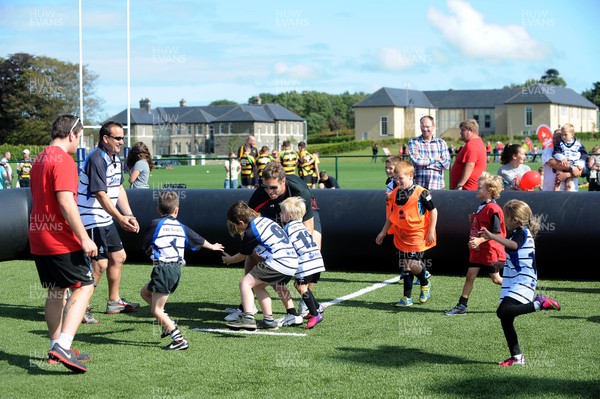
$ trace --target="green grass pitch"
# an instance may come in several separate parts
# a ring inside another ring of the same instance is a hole
[[[517,317],[516,328],[528,365],[501,368],[495,363],[508,357],[508,351],[496,313],[499,290],[486,276],[477,279],[466,316],[447,317],[441,313],[455,304],[463,284],[463,277],[432,276],[432,297],[429,303],[400,309],[391,306],[401,295],[401,285],[394,283],[329,307],[325,310],[325,320],[312,330],[296,327],[281,328],[278,332],[291,332],[307,336],[272,336],[198,332],[194,328],[225,329],[223,308],[239,304],[238,282],[243,273],[240,267],[184,267],[181,284],[167,304],[167,311],[178,323],[191,346],[187,351],[173,352],[160,349],[169,339],[160,340],[160,329],[145,304],[136,314],[103,315],[107,293],[106,280],[102,281],[92,299],[93,310],[101,325],[81,325],[73,346],[93,356],[87,373],[76,376],[61,365],[47,365],[45,361],[48,345],[43,310],[45,290],[40,287],[33,261],[7,261],[0,263],[0,398],[320,398],[492,398],[509,396],[516,398],[600,398],[600,314],[597,304],[600,282],[540,281],[540,289],[558,300],[563,308],[560,312],[546,311]],[[391,270],[389,274],[326,272],[317,286],[316,295],[321,302],[331,301],[396,276]],[[120,292],[129,300],[139,300],[138,290],[147,282],[151,269],[150,264],[125,264]],[[274,311],[281,316],[284,307],[274,299]],[[417,288],[412,297],[418,303]]]

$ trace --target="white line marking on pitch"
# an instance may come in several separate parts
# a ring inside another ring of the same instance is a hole
[[[380,283],[377,283],[369,287],[360,290],[355,292],[321,304],[324,308],[338,304],[344,301],[349,300],[367,293],[394,283],[400,280],[400,276],[396,276],[396,277],[386,280]]]
[[[394,283],[400,281],[400,276],[395,277],[362,289],[353,293],[334,299],[328,302],[320,303],[325,308],[326,308],[357,297],[367,293]],[[291,336],[305,337],[307,334],[302,333],[289,333],[281,332],[281,333],[270,331],[254,331],[221,329],[199,328],[194,328],[191,330],[196,331],[212,333],[240,334],[255,335]]]
[[[294,336],[303,337],[308,334],[302,333],[289,333],[281,332],[281,333],[270,331],[258,331],[237,330],[221,329],[199,328],[194,328],[191,330],[196,331],[214,333],[238,334],[259,335],[285,336]]]

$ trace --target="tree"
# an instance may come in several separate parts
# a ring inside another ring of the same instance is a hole
[[[21,144],[35,144],[44,145],[48,143],[48,133],[55,118],[60,114],[66,113],[79,114],[79,69],[77,64],[68,63],[47,57],[38,57],[24,53],[16,53],[0,61],[0,143]],[[95,84],[98,77],[84,66],[83,71],[84,112],[86,119],[85,123],[94,122],[101,111],[102,100],[95,95]]]
[[[309,135],[330,131],[337,131],[344,128],[354,128],[354,113],[352,106],[368,96],[363,92],[351,94],[347,92],[337,95],[313,91],[305,91],[301,93],[294,91],[289,91],[278,94],[262,93],[258,94],[263,104],[274,103],[281,105],[302,118],[306,119]],[[252,104],[255,97],[253,96],[247,101]]]
[[[231,105],[238,105],[238,103],[237,102],[225,99],[222,99],[211,102],[209,105],[212,106]]]
[[[600,82],[595,82],[592,89],[583,91],[581,94],[583,96],[596,105],[600,107]]]
[[[541,76],[540,82],[547,85],[556,86],[566,87],[567,86],[566,82],[563,78],[559,76],[559,74],[558,70],[552,68],[547,70],[546,70],[545,74]]]

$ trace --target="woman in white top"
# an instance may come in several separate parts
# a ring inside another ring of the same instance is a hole
[[[150,174],[154,167],[151,155],[147,146],[142,142],[136,142],[132,147],[127,157],[126,164],[129,171],[129,178],[130,188],[134,189],[141,188],[149,188],[148,182]]]
[[[224,167],[226,171],[226,174],[224,184],[224,189],[234,189],[238,187],[238,182],[239,174],[241,170],[241,166],[234,152],[229,152],[229,159],[225,161]]]

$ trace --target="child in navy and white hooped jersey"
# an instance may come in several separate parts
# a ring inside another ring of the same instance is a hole
[[[313,240],[312,236],[303,223],[302,220],[306,211],[306,205],[304,201],[301,197],[289,197],[280,203],[280,211],[281,221],[285,224],[284,229],[290,238],[298,256],[299,265],[295,275],[295,287],[301,295],[303,300],[309,311],[308,320],[306,328],[310,329],[322,321],[323,317],[322,313],[324,309],[316,300],[312,292],[309,288],[310,283],[316,284],[320,277],[321,272],[325,271],[323,259],[319,248]]]
[[[165,311],[164,307],[171,293],[175,292],[181,278],[181,267],[185,265],[184,252],[185,248],[195,251],[205,248],[216,251],[223,251],[224,247],[220,243],[211,244],[193,230],[183,224],[176,219],[179,211],[179,197],[177,193],[172,191],[159,193],[158,210],[162,218],[153,220],[146,232],[142,244],[143,248],[150,256],[154,265],[149,283],[141,289],[140,295],[151,307],[151,311],[163,328],[162,338],[170,335],[173,341],[163,348],[169,350],[184,350],[190,346],[174,322]]]
[[[242,239],[241,247],[238,253],[234,255],[224,254],[222,258],[224,264],[230,264],[242,262],[249,256],[259,259],[259,263],[246,274],[240,283],[240,291],[244,313],[237,320],[227,323],[228,327],[237,330],[242,329],[252,331],[261,328],[275,329],[279,327],[273,316],[271,298],[265,287],[270,286],[276,289],[287,309],[295,307],[289,295],[283,296],[283,289],[295,274],[298,267],[298,257],[289,237],[280,225],[268,218],[262,217],[243,201],[236,201],[227,212],[227,222],[229,234],[240,235]],[[259,326],[254,319],[254,294],[258,298],[264,317]]]
[[[539,294],[534,297],[537,281],[537,271],[535,261],[535,246],[534,239],[540,227],[539,217],[534,216],[530,208],[525,202],[518,200],[510,200],[504,205],[503,210],[507,228],[511,231],[508,238],[490,233],[485,227],[480,230],[481,235],[487,239],[496,241],[505,246],[507,254],[507,258],[504,266],[502,287],[497,315],[500,319],[511,357],[499,363],[500,366],[511,366],[515,364],[525,364],[525,359],[520,350],[518,339],[514,326],[514,320],[517,316],[541,310],[560,310],[560,305],[553,299]]]

